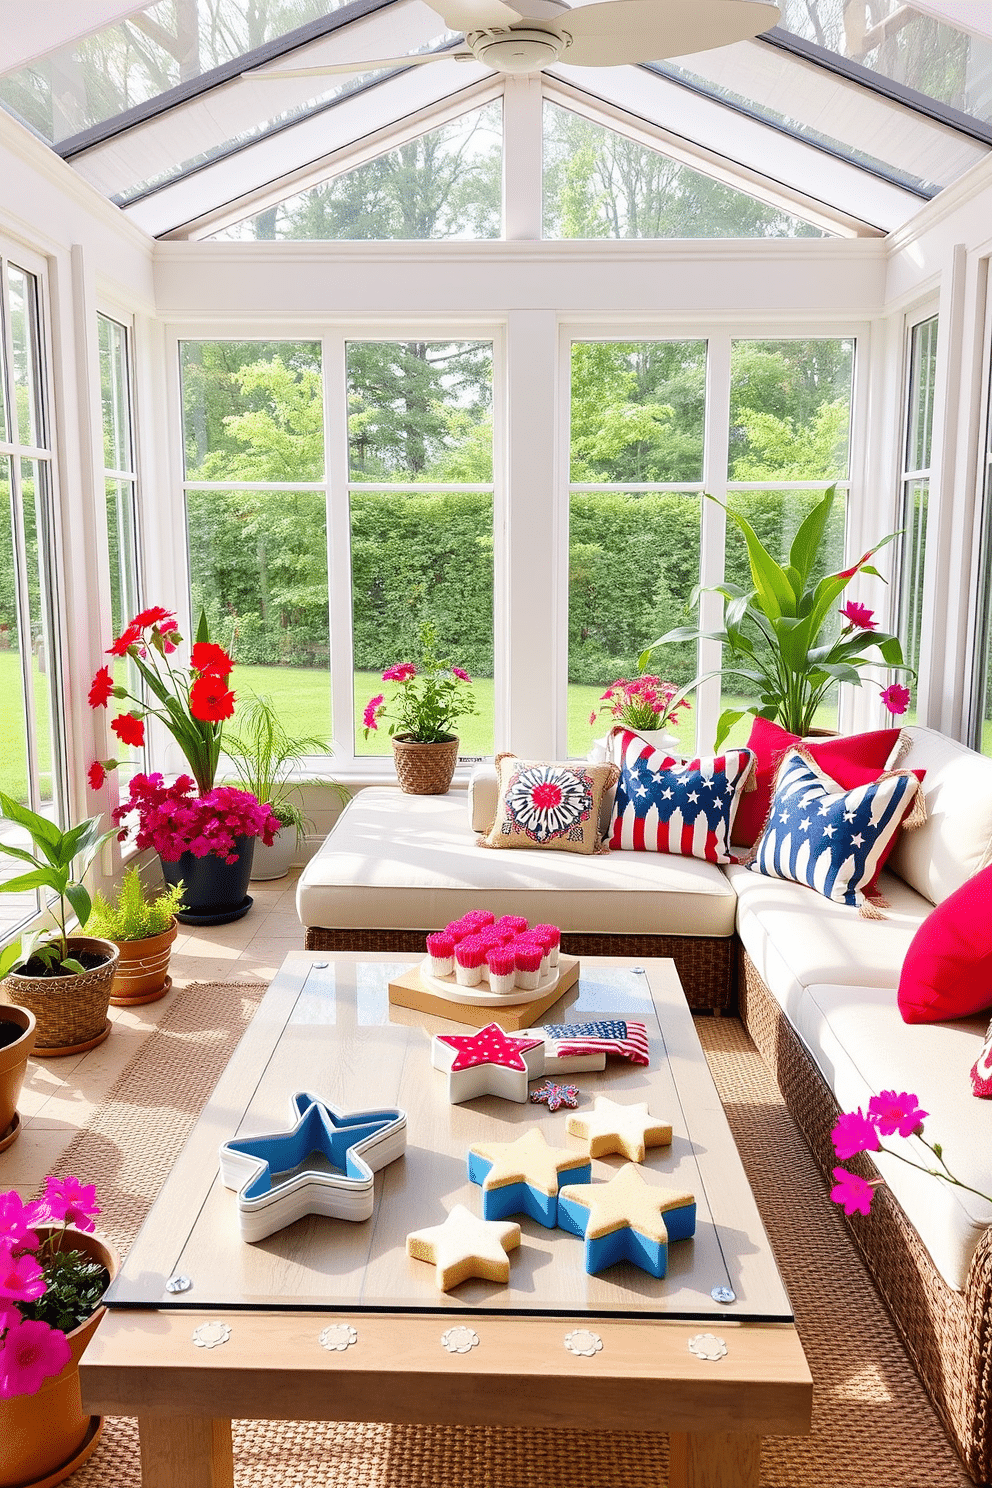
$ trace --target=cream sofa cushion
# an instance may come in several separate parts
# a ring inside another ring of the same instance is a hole
[[[830,901],[806,886],[759,875],[735,864],[723,869],[738,898],[737,928],[740,939],[766,985],[791,1020],[801,992],[811,984],[871,985],[896,990],[904,957],[915,932],[934,906],[893,874],[883,871],[878,885],[889,904],[885,919],[863,919],[857,909]]]
[[[933,730],[912,725],[905,730],[911,741],[909,750],[899,761],[899,769],[925,768],[923,789],[928,821],[913,831],[901,831],[887,866],[934,903],[939,903],[992,860],[992,760]]]
[[[937,1025],[906,1025],[901,1019],[893,990],[875,986],[815,984],[807,987],[795,1005],[793,1025],[843,1110],[867,1109],[868,1101],[883,1090],[914,1093],[929,1116],[923,1128],[929,1140],[941,1142],[948,1166],[958,1178],[985,1193],[992,1193],[992,1101],[975,1099],[968,1074],[981,1046],[987,1021],[985,1016]],[[992,1204],[908,1167],[898,1159],[880,1153],[871,1155],[946,1281],[958,1290],[964,1285],[976,1245],[992,1220]],[[897,1152],[934,1166],[934,1159],[920,1142],[893,1137],[882,1140]]]
[[[430,930],[482,905],[497,914],[517,913],[576,932],[730,937],[735,929],[736,896],[718,866],[698,860],[643,853],[581,854],[521,849],[487,850],[478,846],[468,820],[464,791],[438,796],[409,796],[394,788],[370,788],[359,792],[344,810],[327,839],[302,872],[297,891],[297,910],[304,926]]]

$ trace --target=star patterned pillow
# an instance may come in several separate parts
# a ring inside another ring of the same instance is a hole
[[[832,901],[860,908],[867,904],[865,892],[919,789],[919,780],[910,772],[892,772],[849,791],[845,791],[799,749],[792,748],[785,753],[777,775],[771,810],[763,833],[747,865],[753,871],[807,885]]]
[[[656,747],[633,731],[616,729],[611,738],[611,750],[620,767],[613,814],[610,847],[696,857],[715,863],[730,863],[730,832],[740,796],[752,771],[754,756],[747,748],[727,749],[721,756],[684,760]]]

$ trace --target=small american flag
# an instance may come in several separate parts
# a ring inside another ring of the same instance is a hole
[[[635,1063],[645,1065],[650,1063],[647,1031],[644,1023],[618,1020],[602,1020],[580,1024],[546,1025],[543,1031],[546,1039],[556,1041],[558,1056],[568,1056],[598,1053],[626,1058]]]

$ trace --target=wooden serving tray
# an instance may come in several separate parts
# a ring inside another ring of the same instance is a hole
[[[579,978],[579,960],[573,957],[559,956],[558,978],[534,1000],[515,1002],[512,994],[498,1004],[472,1005],[451,1000],[430,989],[425,983],[419,969],[414,968],[388,982],[388,999],[392,1004],[435,1015],[475,1028],[481,1028],[496,1021],[506,1033],[532,1027],[559,998],[576,984]]]

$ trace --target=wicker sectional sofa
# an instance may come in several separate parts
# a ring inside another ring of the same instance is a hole
[[[836,1162],[829,1136],[839,1109],[853,1110],[884,1089],[914,1092],[929,1115],[926,1135],[942,1142],[949,1166],[965,1183],[992,1194],[992,1103],[973,1097],[968,1074],[984,1038],[987,1015],[934,1025],[905,1025],[895,1002],[902,961],[917,928],[939,903],[992,859],[992,761],[929,729],[913,728],[905,767],[925,769],[926,824],[900,838],[879,884],[889,904],[885,919],[869,920],[804,888],[746,870],[645,853],[578,854],[513,850],[481,851],[474,836],[491,818],[493,779],[482,769],[468,796],[414,797],[376,788],[358,794],[301,877],[297,900],[308,948],[422,951],[424,933],[474,906],[561,924],[565,947],[576,953],[673,956],[694,1009],[739,1011],[828,1179]],[[879,1154],[876,1167],[886,1180],[867,1217],[855,1216],[850,1227],[921,1376],[973,1479],[992,1486],[992,1205]]]

